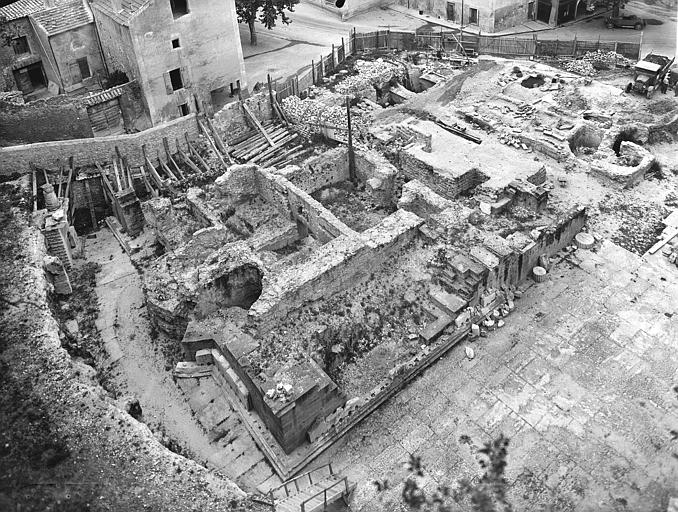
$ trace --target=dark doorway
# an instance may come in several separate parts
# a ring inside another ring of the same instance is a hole
[[[528,1],[528,6],[527,19],[530,20],[534,20],[535,18],[535,3],[534,1],[530,1],[529,3]]]
[[[551,10],[552,9],[551,0],[538,0],[537,9],[537,19],[545,23],[549,23],[550,20]]]
[[[42,89],[47,87],[47,82],[41,62],[38,62],[25,67],[18,70],[14,71],[14,77],[18,87],[24,95],[31,93],[37,89]]]
[[[454,21],[456,17],[455,12],[455,4],[451,2],[449,2],[448,1],[446,10],[447,14],[447,20]]]
[[[469,8],[469,24],[473,24],[477,25],[479,22],[478,9],[473,8]]]

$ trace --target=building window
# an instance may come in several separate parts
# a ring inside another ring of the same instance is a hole
[[[180,48],[180,42],[179,38],[177,38],[172,40],[172,47],[173,49]]]
[[[187,116],[190,112],[189,107],[187,103],[182,103],[184,104],[179,105],[180,115],[183,116]]]
[[[28,41],[26,36],[23,36],[12,39],[12,45],[15,55],[21,55],[26,54],[31,52],[28,45]]]
[[[170,70],[169,74],[172,90],[175,91],[183,88],[184,86],[182,78],[181,69],[177,68],[178,69]]]
[[[85,57],[76,60],[77,64],[78,65],[81,77],[83,79],[91,77],[91,72],[88,63],[87,57]]]
[[[170,0],[170,3],[172,11],[173,17],[176,19],[189,13],[188,4],[188,0]]]
[[[478,9],[473,8],[469,8],[469,24],[478,24]]]
[[[455,9],[455,5],[451,2],[447,2],[447,7],[446,12],[447,16],[447,20],[452,21],[454,21],[456,17]]]

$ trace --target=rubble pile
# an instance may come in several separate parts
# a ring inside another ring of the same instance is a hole
[[[594,76],[597,72],[592,63],[588,61],[582,60],[573,60],[568,62],[564,65],[564,69],[569,72],[575,73],[584,76]]]
[[[403,67],[380,58],[373,61],[366,61],[360,60],[356,62],[354,68],[358,73],[357,75],[348,76],[335,86],[335,91],[340,94],[355,97],[362,97],[370,95],[365,91],[370,91],[376,87],[380,88],[393,80],[402,80],[405,74]]]
[[[320,133],[323,126],[346,128],[347,124],[346,110],[344,106],[337,105],[331,106],[321,101],[314,99],[308,99],[302,100],[295,96],[289,96],[282,101],[282,107],[292,123],[306,135]]]
[[[613,51],[595,50],[587,53],[583,55],[582,60],[589,62],[596,70],[611,69],[617,66],[628,67],[632,65],[633,61]]]
[[[585,76],[592,76],[596,74],[598,70],[612,69],[618,66],[625,67],[631,66],[633,62],[624,56],[613,51],[596,50],[588,52],[578,59],[566,63],[564,67],[567,71],[579,74]]]

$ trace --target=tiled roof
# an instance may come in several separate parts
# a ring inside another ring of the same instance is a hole
[[[143,11],[151,2],[151,0],[95,0],[91,3],[93,8],[105,14],[117,22],[123,25],[129,26],[130,21],[139,13]]]
[[[94,22],[92,13],[84,0],[76,0],[65,4],[33,14],[32,17],[39,25],[43,27],[49,37],[50,36]]]
[[[15,2],[0,8],[0,16],[5,16],[9,21],[24,17],[44,9],[45,7],[45,0],[19,0]]]

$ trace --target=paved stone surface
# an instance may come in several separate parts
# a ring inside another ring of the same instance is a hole
[[[678,428],[678,400],[671,388],[678,383],[678,272],[653,266],[607,242],[599,252],[577,251],[578,267],[565,261],[553,270],[548,281],[530,287],[503,328],[473,344],[476,356],[472,361],[465,358],[463,343],[329,450],[315,464],[329,461],[359,485],[353,497],[352,511],[398,510],[398,489],[377,495],[372,480],[386,478],[397,480],[410,453],[422,455],[430,488],[480,473],[475,454],[481,444],[502,432],[510,438],[507,478],[514,510],[666,510],[670,497],[678,494],[678,442],[671,440],[670,430]]]

